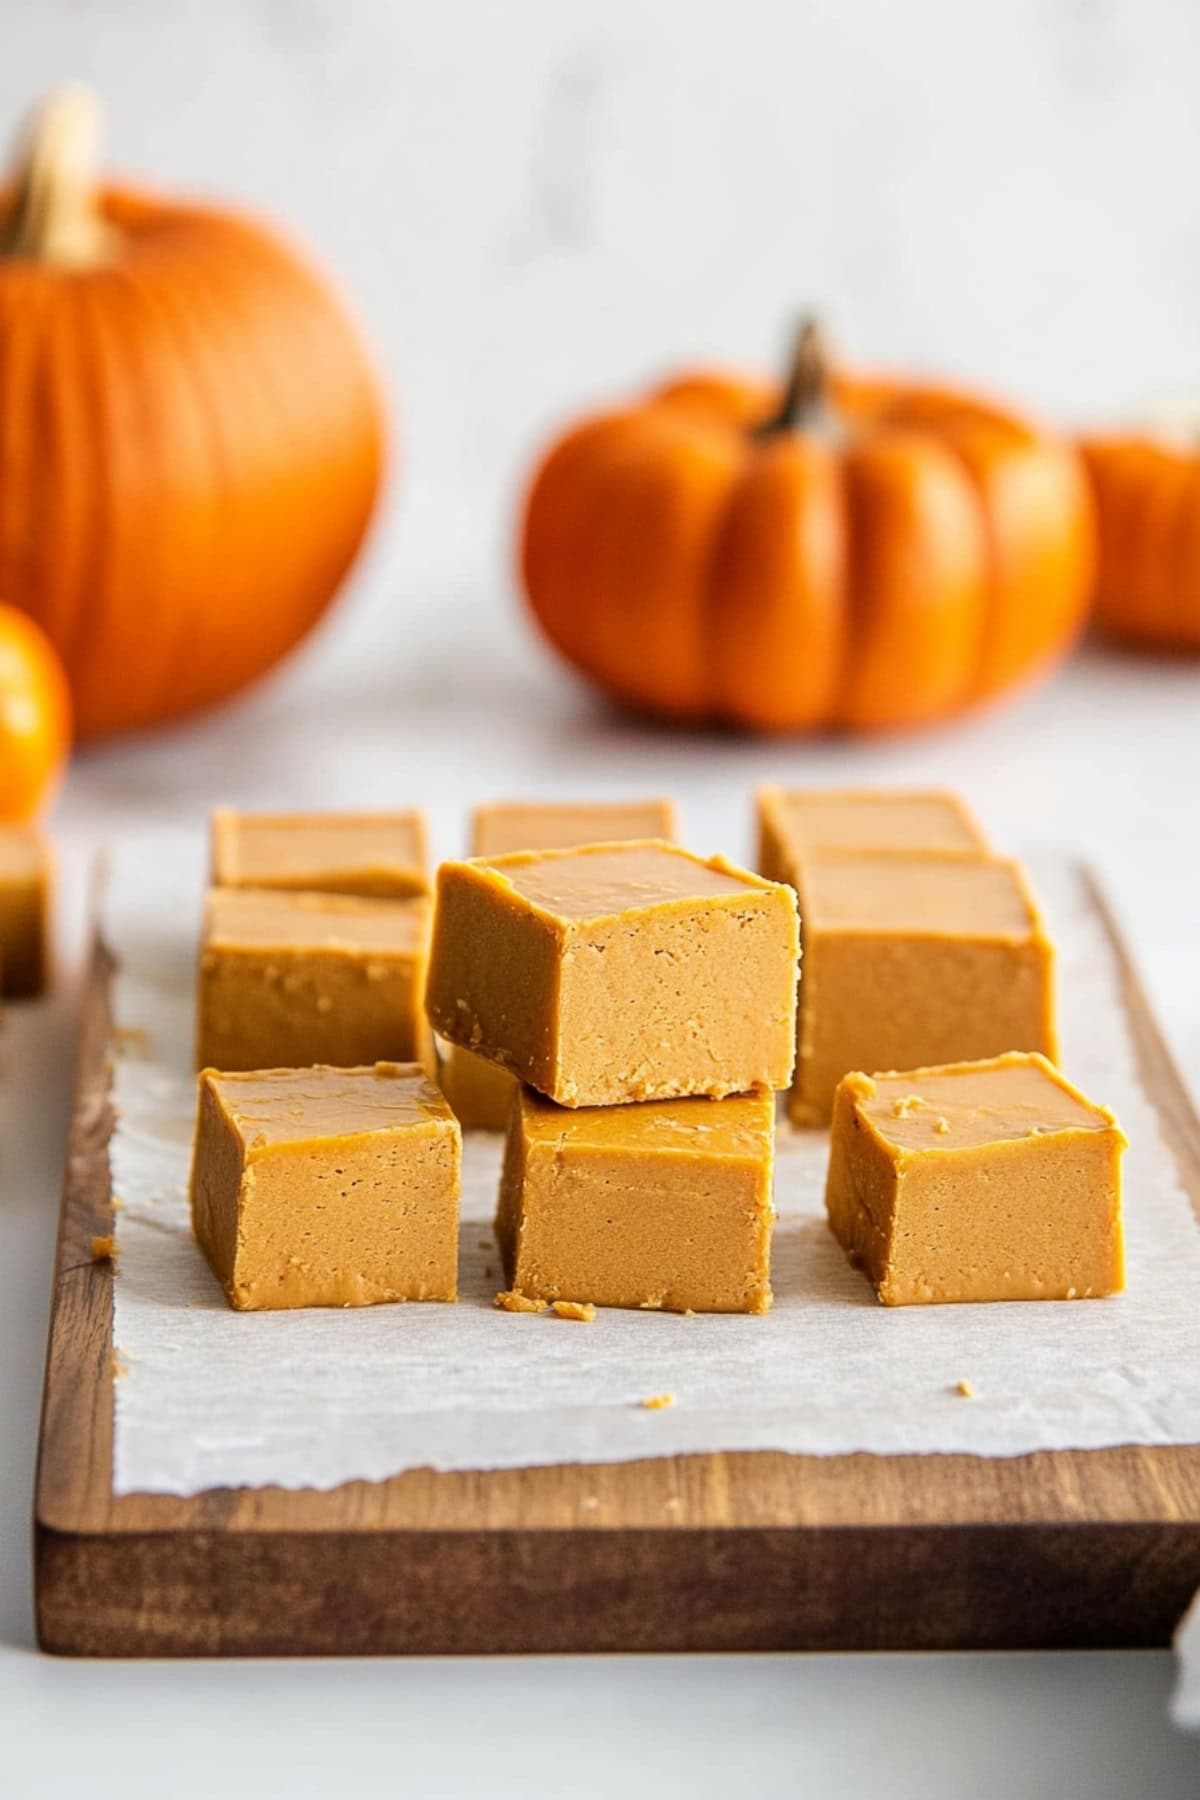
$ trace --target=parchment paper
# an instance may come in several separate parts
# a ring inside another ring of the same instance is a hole
[[[188,1494],[208,1487],[265,1484],[326,1488],[354,1478],[379,1479],[414,1466],[475,1469],[756,1448],[813,1453],[955,1451],[1001,1456],[1048,1448],[1193,1442],[1200,1438],[1200,1234],[1136,1074],[1114,963],[1075,872],[1056,862],[1032,869],[1059,945],[1065,1069],[1091,1097],[1114,1105],[1132,1143],[1126,1162],[1129,1292],[1107,1301],[883,1309],[828,1235],[821,1203],[827,1140],[819,1133],[780,1136],[773,1311],[763,1319],[601,1312],[594,1324],[497,1313],[490,1302],[503,1281],[489,1231],[500,1153],[497,1139],[467,1136],[460,1303],[238,1315],[230,1310],[188,1231],[186,1189],[193,1119],[192,991],[204,855],[193,837],[158,837],[115,853],[104,910],[105,933],[120,962],[114,997],[120,1044],[114,1078],[119,1118],[111,1149],[117,1218],[115,1490]],[[665,1392],[676,1403],[650,1412],[639,1402]]]

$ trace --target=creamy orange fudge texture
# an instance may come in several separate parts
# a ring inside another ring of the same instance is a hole
[[[854,1072],[841,1081],[835,1105],[826,1198],[830,1226],[852,1261],[863,1268],[884,1304],[1086,1298],[1113,1294],[1124,1287],[1120,1160],[1127,1143],[1111,1111],[1088,1102],[1044,1057],[1014,1053],[994,1059],[871,1077]]]
[[[702,1312],[764,1312],[770,1305],[774,1104],[768,1093],[713,1100],[695,1098],[607,1108],[563,1109],[524,1087],[510,1121],[496,1229],[509,1288],[529,1300],[589,1302],[597,1305]]]
[[[602,841],[654,838],[673,840],[677,835],[677,816],[671,800],[655,800],[610,802],[502,802],[479,806],[472,815],[471,857],[487,857],[518,851],[571,848]],[[439,1067],[442,1088],[465,1129],[504,1130],[508,1123],[516,1087],[515,1079],[505,1068],[464,1048],[447,1044],[440,1048]]]
[[[36,828],[24,825],[0,824],[0,993],[9,998],[33,998],[43,991],[47,979],[51,871],[48,847]]]
[[[797,874],[804,953],[796,1073],[787,1108],[795,1124],[812,1125],[829,1121],[837,1083],[849,1070],[907,1068],[994,1056],[1013,1049],[1056,1055],[1052,946],[1019,864],[982,854],[821,850],[806,856]]]
[[[786,1085],[793,1063],[798,944],[795,893],[716,859],[707,861],[665,843],[647,840],[443,864],[439,871],[435,928],[427,997],[431,1023],[448,1040],[489,1057],[564,1106],[599,1106],[694,1094],[721,1095]]]
[[[395,898],[419,896],[430,892],[426,827],[422,814],[414,810],[385,813],[244,813],[221,807],[212,812],[210,830],[213,885],[251,887]]]
[[[232,888],[211,890],[207,900],[198,973],[197,1064],[230,1071],[305,1067],[318,1064],[352,1067],[384,1060],[432,1064],[431,1040],[422,1005],[431,925],[431,900],[389,901],[343,896]]]
[[[606,802],[500,802],[478,806],[472,814],[471,857],[490,857],[514,852],[573,848],[595,843],[647,839],[675,840],[678,836],[678,823],[674,803],[665,799]]]
[[[403,1300],[455,1300],[461,1151],[460,1129],[442,1095],[417,1064],[380,1063],[369,1068],[282,1070],[233,1074],[202,1072],[191,1180],[191,1211],[195,1234],[234,1308],[245,1310],[323,1306],[356,1306]]]
[[[759,871],[770,879],[795,882],[802,857],[818,849],[964,850],[985,852],[990,848],[980,827],[959,795],[944,791],[868,789],[846,790],[787,790],[772,785],[758,790],[757,805]]]

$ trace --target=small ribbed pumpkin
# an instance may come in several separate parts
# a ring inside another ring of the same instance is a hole
[[[553,446],[533,477],[524,512],[520,562],[529,602],[548,638],[569,661],[624,703],[684,722],[721,721],[752,730],[870,729],[918,725],[984,700],[1063,654],[1083,620],[1093,569],[1093,523],[1086,483],[1075,451],[1017,417],[965,393],[901,381],[864,380],[829,370],[816,327],[809,321],[799,335],[789,378],[782,390],[708,371],[684,375],[635,404],[586,419]]]
[[[228,213],[92,182],[98,113],[87,91],[69,88],[51,99],[36,118],[12,187],[0,196],[0,598],[33,615],[56,645],[68,673],[80,734],[91,735],[153,724],[213,703],[262,675],[310,629],[329,603],[359,548],[378,492],[383,448],[382,414],[375,379],[357,331],[320,275],[268,230]]]
[[[1099,560],[1094,611],[1098,624],[1112,635],[1138,645],[1168,651],[1200,652],[1200,433],[1185,437],[1163,433],[1089,438],[1081,445],[1094,489],[1099,527]]]

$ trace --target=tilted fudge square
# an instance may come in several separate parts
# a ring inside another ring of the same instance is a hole
[[[607,1108],[564,1109],[523,1087],[509,1127],[496,1228],[508,1287],[528,1299],[695,1312],[765,1312],[770,1305],[774,1104],[770,1094],[738,1095],[722,1100],[695,1098]]]
[[[211,816],[212,884],[394,898],[419,896],[431,892],[425,824],[421,813],[413,810],[390,813],[353,812],[296,814],[246,813],[218,807]]]
[[[662,842],[646,840],[441,865],[427,1004],[434,1027],[447,1039],[496,1061],[565,1106],[598,1106],[693,1094],[714,1096],[786,1085],[793,1061],[798,942],[795,893],[716,859],[705,860]]]
[[[852,1261],[863,1268],[884,1304],[1086,1298],[1116,1293],[1124,1287],[1120,1160],[1127,1143],[1111,1111],[1088,1102],[1042,1055],[1013,1053],[990,1060],[876,1076],[852,1073],[841,1081],[835,1105],[826,1198],[830,1227]]]
[[[667,799],[602,803],[501,802],[477,808],[472,817],[471,856],[493,856],[516,850],[564,849],[604,841],[653,838],[674,839],[678,833],[674,805]],[[506,1130],[516,1090],[516,1078],[500,1065],[462,1047],[445,1043],[439,1045],[439,1080],[464,1129]]]
[[[209,1069],[201,1074],[191,1182],[191,1207],[194,1232],[233,1307],[242,1310],[327,1306],[358,1306],[398,1300],[455,1300],[461,1153],[460,1128],[438,1090],[418,1065],[381,1062],[370,1068],[282,1070],[225,1075]]]
[[[9,998],[37,997],[45,987],[48,971],[48,921],[51,881],[50,860],[46,843],[36,828],[24,825],[0,824],[0,993]]]
[[[675,840],[679,834],[674,802],[662,800],[607,802],[528,802],[494,803],[477,807],[472,816],[471,857],[490,857],[512,852],[572,848],[594,843],[650,839]]]
[[[981,829],[960,797],[950,792],[876,789],[846,790],[787,790],[767,785],[758,793],[758,868],[764,876],[796,885],[798,868],[804,856],[818,849],[959,850],[985,852],[990,848]]]
[[[316,1064],[354,1067],[379,1061],[421,1061],[432,1069],[432,1041],[422,1007],[431,923],[430,899],[395,901],[267,890],[213,889],[208,895],[198,975],[197,1064],[230,1071],[304,1067]]]
[[[788,1102],[792,1122],[806,1126],[829,1121],[836,1084],[850,1070],[902,1069],[992,1056],[1014,1049],[1056,1054],[1053,990],[1053,949],[1018,864],[967,852],[816,851],[805,858],[797,874],[804,956],[796,1075]]]

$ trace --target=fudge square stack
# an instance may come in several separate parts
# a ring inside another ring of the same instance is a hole
[[[219,812],[212,817],[212,887],[208,896],[198,972],[197,1060],[201,1070],[191,1184],[192,1227],[232,1306],[244,1310],[455,1299],[461,1150],[460,1125],[432,1079],[432,1044],[423,1004],[432,912],[423,821],[419,813],[296,815]]]
[[[788,1084],[794,1059],[799,943],[795,895],[790,888],[655,838],[494,855],[441,865],[427,999],[432,1026],[444,1039],[517,1077],[496,1225],[507,1279],[514,1294],[530,1302],[568,1301],[685,1311],[763,1312],[768,1308],[775,1090]]]
[[[470,857],[485,858],[511,852],[574,848],[591,843],[650,838],[675,841],[678,835],[677,813],[670,799],[654,798],[616,802],[499,802],[476,807],[471,818]],[[464,1129],[507,1130],[518,1082],[515,1077],[498,1063],[444,1041],[437,1046],[440,1085]]]

